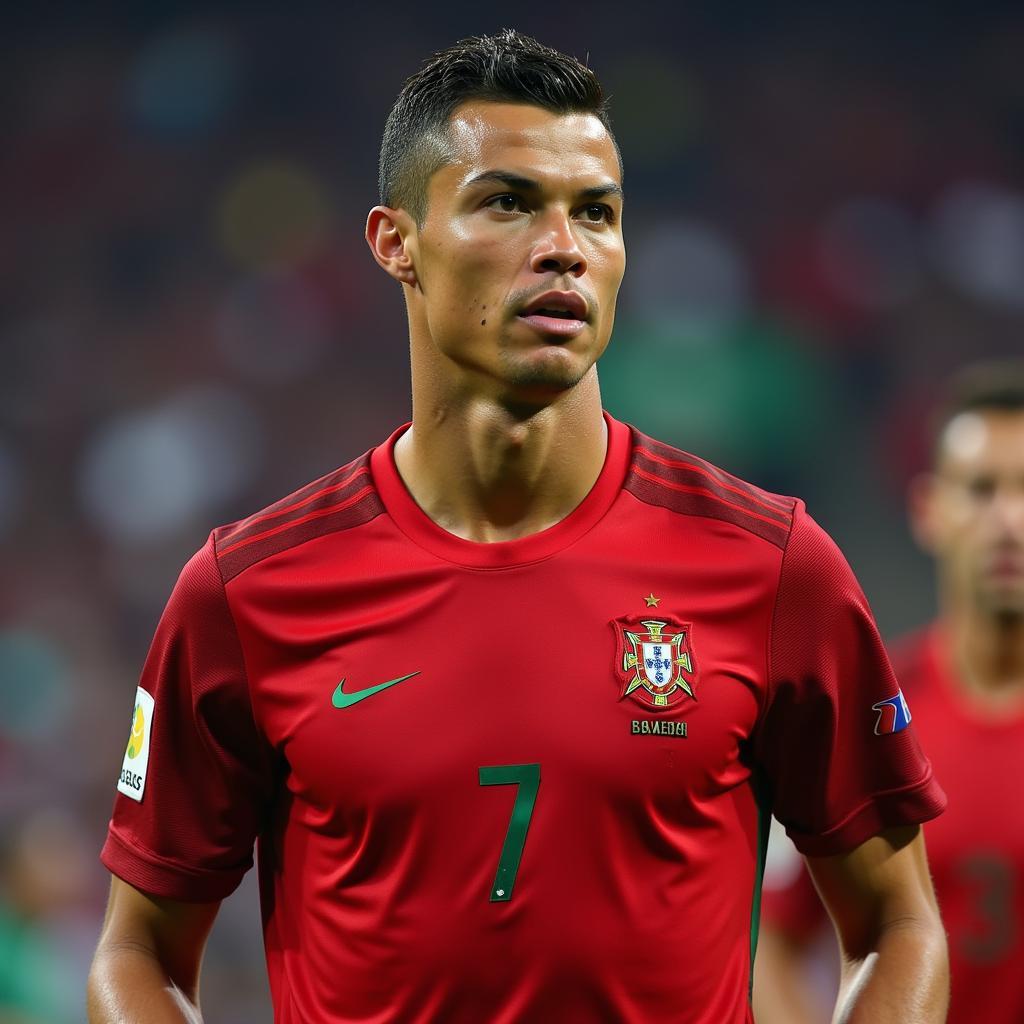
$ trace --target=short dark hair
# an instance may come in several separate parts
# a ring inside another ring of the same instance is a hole
[[[468,37],[433,55],[404,85],[386,121],[380,153],[379,174],[380,201],[384,206],[405,208],[421,225],[426,213],[428,179],[451,159],[449,121],[456,107],[470,100],[484,100],[528,104],[559,114],[588,113],[595,115],[609,132],[621,164],[621,156],[612,133],[605,95],[597,76],[585,64],[508,27],[493,36]]]
[[[946,428],[959,415],[972,412],[1024,412],[1024,359],[1003,359],[968,365],[952,376],[945,389],[944,399],[938,407],[932,421],[933,458],[938,461]]]

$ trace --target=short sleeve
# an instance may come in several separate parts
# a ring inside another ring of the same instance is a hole
[[[255,725],[240,644],[228,604],[211,539],[185,566],[162,615],[141,676],[112,817],[101,858],[111,872],[150,895],[197,902],[220,900],[235,889],[252,863],[255,838],[262,829],[272,790],[269,752]]]
[[[821,856],[848,851],[887,827],[924,822],[940,814],[946,803],[911,724],[912,714],[902,696],[866,600],[852,572],[836,545],[798,503],[791,535],[784,555],[769,640],[767,703],[755,743],[758,759],[773,788],[774,812],[802,854]]]

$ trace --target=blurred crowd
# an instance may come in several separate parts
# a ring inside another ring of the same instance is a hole
[[[3,32],[0,267],[0,1021],[57,1024],[81,1020],[84,977],[106,896],[106,874],[97,861],[128,729],[137,673],[176,573],[214,525],[239,518],[358,455],[409,416],[407,354],[401,298],[360,241],[366,212],[376,200],[376,157],[382,123],[402,80],[427,54],[460,36],[502,27],[465,5],[389,7],[388,19],[326,7],[216,15],[170,4],[123,21],[93,19],[71,4],[19,15]],[[923,622],[932,612],[927,563],[913,551],[903,525],[903,485],[923,460],[926,417],[939,381],[968,360],[1024,350],[1024,13],[1010,5],[978,3],[958,15],[835,4],[713,5],[656,14],[599,4],[524,16],[515,26],[591,62],[612,95],[612,117],[625,158],[627,268],[613,344],[600,369],[606,405],[615,415],[770,489],[802,495],[854,564],[886,634]],[[267,1021],[255,888],[248,880],[218,920],[206,967],[204,1006],[211,1022]]]

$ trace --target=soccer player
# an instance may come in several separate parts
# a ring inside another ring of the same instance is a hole
[[[1018,787],[1024,772],[1024,361],[973,367],[956,379],[937,431],[933,471],[915,480],[911,489],[910,518],[917,539],[937,560],[939,619],[895,648],[892,659],[913,711],[913,720],[949,795],[948,812],[925,826],[934,883],[948,932],[951,975],[950,1024],[1020,1024],[1024,1017],[1024,805]],[[755,992],[759,1023],[801,1024],[827,1018],[825,1008],[794,1010],[793,1000],[805,999],[810,952],[825,915],[805,874],[775,893],[765,893],[765,916]],[[887,729],[889,710],[882,710],[877,728]]]
[[[195,1021],[203,945],[220,900],[236,887],[258,845],[267,963],[278,1022],[746,1023],[765,821],[773,808],[813,860],[851,954],[850,1021],[940,1021],[946,1001],[946,952],[917,823],[939,814],[945,801],[904,715],[887,735],[876,735],[872,707],[900,696],[864,598],[842,556],[797,500],[767,493],[604,415],[595,364],[609,340],[624,263],[622,167],[597,78],[582,64],[514,32],[465,40],[437,55],[405,84],[384,128],[380,204],[369,213],[365,235],[375,260],[402,288],[410,327],[413,421],[362,457],[249,518],[216,530],[180,575],[143,671],[103,860],[116,877],[90,983],[93,1021]]]

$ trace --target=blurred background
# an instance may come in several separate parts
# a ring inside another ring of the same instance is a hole
[[[398,290],[374,265],[360,236],[375,199],[379,132],[402,81],[428,54],[462,36],[513,25],[590,62],[605,83],[626,165],[628,267],[613,344],[600,369],[606,405],[615,415],[772,490],[800,494],[848,555],[888,636],[920,624],[933,612],[929,563],[913,549],[903,518],[904,485],[926,457],[925,417],[947,373],[974,358],[1024,352],[1024,19],[1020,4],[906,5],[700,3],[672,13],[636,5],[559,5],[514,19],[457,3],[358,9],[294,4],[239,10],[164,3],[90,11],[80,4],[29,5],[5,19],[0,48],[0,1022],[43,1024],[83,1021],[83,982],[101,920],[108,878],[98,861],[140,670],[159,612],[182,565],[215,525],[241,517],[361,454],[409,416],[405,320]],[[255,1024],[270,1021],[253,879],[221,911],[206,963],[203,1000],[208,1022]]]

